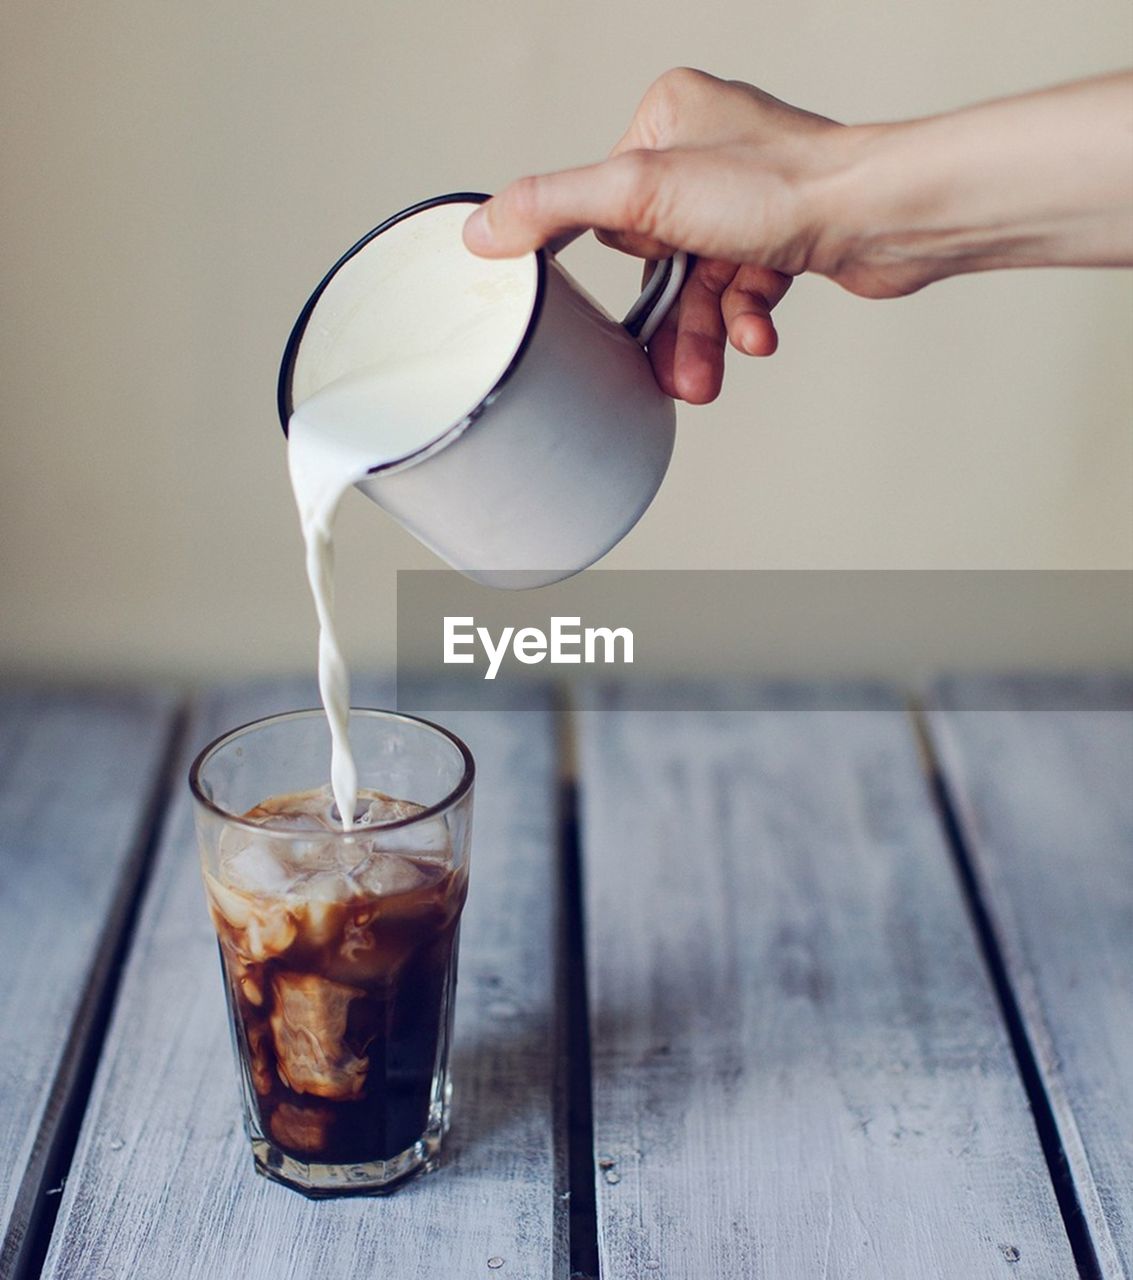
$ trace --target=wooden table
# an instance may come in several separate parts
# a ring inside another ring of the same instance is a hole
[[[185,777],[188,760],[208,738],[246,719],[314,701],[306,682],[271,682],[219,690],[185,708],[161,692],[0,695],[0,1192],[4,1241],[0,1275],[68,1280],[509,1280],[602,1275],[607,1280],[1054,1279],[1133,1275],[1133,682],[951,681],[934,687],[918,720],[895,693],[830,690],[748,711],[750,688],[711,686],[697,709],[633,710],[613,687],[598,708],[566,715],[543,690],[520,692],[507,710],[447,712],[428,688],[402,693],[402,708],[434,714],[467,739],[479,764],[471,892],[463,932],[455,1057],[456,1121],[442,1169],[387,1198],[314,1202],[254,1176],[241,1127],[213,933],[203,905]],[[357,681],[358,703],[389,704],[388,684]]]

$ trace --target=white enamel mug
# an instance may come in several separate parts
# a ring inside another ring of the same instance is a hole
[[[462,223],[485,195],[459,192],[425,201],[388,219],[342,255],[305,304],[286,345],[279,381],[278,406],[285,433],[293,410],[337,379],[351,376],[379,358],[421,368],[424,379],[440,344],[462,342],[494,307],[491,337],[448,417],[407,453],[379,461],[357,487],[451,566],[482,584],[509,587],[545,585],[579,572],[603,556],[633,527],[653,498],[667,470],[675,435],[675,405],[657,386],[644,347],[679,293],[688,261],[683,253],[661,263],[623,322],[615,322],[565,271],[551,251],[541,250],[505,265],[476,257],[462,246]]]

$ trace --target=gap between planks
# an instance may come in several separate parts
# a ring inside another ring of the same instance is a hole
[[[577,790],[573,781],[561,782],[560,805],[560,869],[562,928],[559,952],[563,978],[560,990],[566,1082],[566,1149],[568,1166],[569,1226],[568,1250],[571,1280],[599,1280],[595,1148],[593,1114],[591,1048],[585,958],[585,926]]]
[[[942,765],[924,705],[914,697],[909,707],[933,798],[962,893],[996,997],[1026,1093],[1063,1222],[1081,1280],[1103,1280],[1101,1267],[1071,1173],[1055,1115],[1005,962],[1003,948],[987,906]]]
[[[118,897],[106,916],[61,1058],[61,1065],[44,1111],[43,1128],[47,1133],[41,1173],[33,1178],[33,1169],[27,1170],[19,1199],[30,1198],[24,1234],[0,1261],[0,1280],[29,1280],[40,1275],[50,1243],[65,1186],[133,936],[134,927],[149,881],[188,724],[188,708],[183,698],[173,701],[164,749],[131,851],[124,864]]]

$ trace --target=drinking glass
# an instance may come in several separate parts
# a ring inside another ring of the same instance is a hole
[[[383,1192],[435,1164],[449,1123],[451,1092],[448,1067],[453,1015],[460,916],[466,893],[475,765],[466,745],[442,727],[402,713],[357,709],[350,712],[350,738],[358,770],[361,815],[373,801],[377,807],[352,830],[342,831],[325,783],[330,757],[329,729],[321,709],[278,714],[230,731],[205,748],[190,769],[190,782],[208,906],[217,933],[246,1124],[257,1171],[312,1196]],[[324,820],[294,816],[301,810],[320,811]]]

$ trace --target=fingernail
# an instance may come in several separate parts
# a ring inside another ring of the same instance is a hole
[[[486,249],[492,246],[493,239],[488,206],[484,205],[474,211],[464,223],[463,235],[465,243],[470,250]]]

